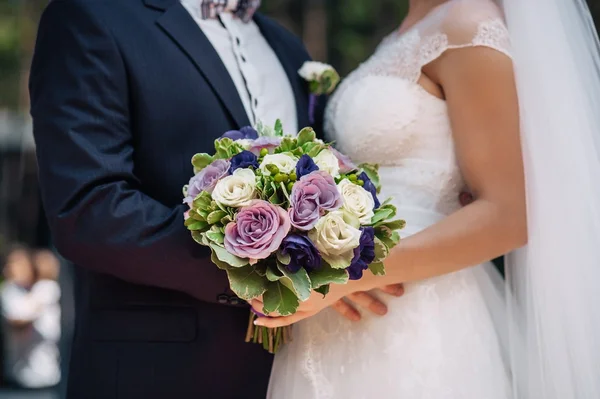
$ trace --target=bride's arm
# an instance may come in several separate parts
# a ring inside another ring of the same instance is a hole
[[[414,281],[445,274],[484,262],[524,245],[527,239],[524,179],[519,132],[519,111],[512,62],[506,55],[486,47],[475,47],[450,51],[425,68],[425,72],[443,88],[448,106],[454,138],[455,148],[462,174],[476,200],[433,226],[400,242],[386,261],[387,275],[383,278],[369,278],[368,284],[375,285],[399,281]]]
[[[453,272],[484,262],[524,245],[527,239],[525,193],[519,130],[519,110],[512,63],[506,55],[486,47],[474,47],[449,51],[425,68],[426,75],[442,87],[449,109],[457,157],[464,179],[477,200],[425,230],[402,240],[386,260],[386,276],[378,277],[366,273],[363,279],[341,286],[333,286],[327,298],[321,299],[316,295],[301,306],[301,312],[288,318],[272,319],[261,319],[259,323],[274,326],[289,324],[313,314],[351,292],[364,291],[388,284],[420,280]]]

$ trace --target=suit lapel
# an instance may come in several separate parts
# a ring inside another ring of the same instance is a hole
[[[256,14],[254,20],[263,35],[273,50],[280,61],[292,86],[294,92],[298,125],[299,130],[310,125],[308,118],[308,84],[298,75],[298,71],[301,66],[290,52],[290,46],[274,30],[269,28],[267,18],[260,14]]]
[[[226,68],[215,49],[189,13],[178,1],[166,0],[145,0],[147,5],[154,8],[164,9],[164,13],[157,18],[157,23],[162,29],[181,49],[191,60],[206,80],[239,127],[251,125],[238,92]]]

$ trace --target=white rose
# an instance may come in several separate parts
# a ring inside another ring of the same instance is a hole
[[[233,174],[224,178],[217,183],[212,194],[212,198],[218,203],[227,206],[236,208],[246,206],[255,198],[256,177],[253,171],[249,169],[238,169],[233,172]]]
[[[265,167],[270,164],[274,165],[278,168],[280,172],[285,174],[289,174],[295,170],[298,159],[288,154],[279,153],[277,154],[269,154],[265,155],[261,164],[260,169],[264,175],[271,175],[267,168]]]
[[[320,170],[324,171],[330,174],[334,178],[339,176],[340,168],[338,159],[333,152],[327,149],[323,149],[317,156],[313,158],[313,160]]]
[[[358,218],[361,224],[365,225],[370,223],[374,214],[373,210],[375,205],[372,194],[359,185],[353,183],[347,179],[343,179],[337,186],[343,200],[343,209]]]
[[[352,216],[346,214],[342,211],[338,210],[329,213],[321,218],[309,233],[309,238],[314,242],[316,247],[320,251],[322,258],[334,268],[339,269],[345,269],[350,265],[354,256],[354,249],[359,246],[360,242],[361,232],[358,228],[357,221],[354,221],[354,227],[351,220]]]
[[[306,61],[298,72],[298,73],[304,80],[310,81],[319,80],[322,74],[329,70],[335,69],[330,65],[324,63],[313,61]]]

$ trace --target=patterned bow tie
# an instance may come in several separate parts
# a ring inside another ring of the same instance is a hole
[[[254,14],[261,4],[261,0],[201,0],[201,11],[203,19],[208,19],[217,18],[220,13],[225,12],[230,12],[244,22],[249,22],[252,18]]]

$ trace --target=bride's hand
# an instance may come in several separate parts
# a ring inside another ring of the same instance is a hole
[[[377,315],[383,316],[383,315],[387,314],[387,306],[374,295],[368,292],[361,291],[353,293],[335,302],[331,307],[340,314],[351,321],[360,321],[361,315],[354,305],[357,305],[368,310]],[[380,288],[379,290],[387,294],[397,297],[401,297],[404,293],[404,288],[402,284],[397,284]]]
[[[359,313],[342,299],[346,297],[358,304],[367,308],[377,314],[384,315],[387,311],[385,305],[366,292],[365,292],[360,280],[349,283],[345,285],[331,285],[330,291],[325,298],[321,294],[314,292],[308,300],[301,303],[296,313],[290,316],[281,317],[271,314],[267,317],[260,317],[256,319],[255,324],[261,326],[265,326],[270,328],[286,326],[315,315],[324,309],[331,306],[343,315],[353,320],[360,320],[360,314],[358,318],[354,317],[354,311],[357,315]],[[400,297],[403,293],[403,289],[401,285],[386,286],[381,290]],[[262,301],[258,300],[254,300],[251,304],[255,311],[261,312],[263,305]],[[344,306],[345,303],[348,307]]]

